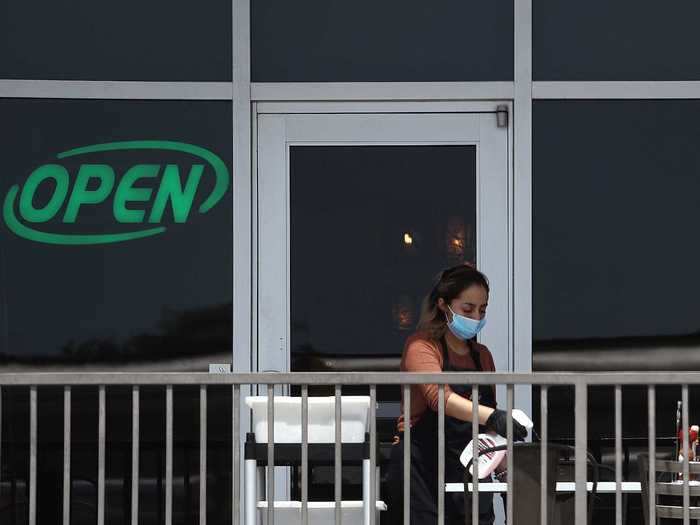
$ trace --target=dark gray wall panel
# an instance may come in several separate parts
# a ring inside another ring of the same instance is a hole
[[[366,0],[344,2],[313,0],[302,2],[284,2],[273,0],[254,0],[252,4],[252,80],[256,82],[373,81],[500,81],[513,79],[513,0],[490,2],[462,2],[378,1]]]
[[[563,2],[559,0],[533,0],[533,79],[540,80],[622,81],[627,80],[700,80],[699,40],[697,26],[700,17],[700,3],[691,0],[663,3],[651,0],[631,1],[594,0],[586,2]]]
[[[115,2],[104,0],[74,0],[70,2],[40,2],[20,0],[4,0],[0,5],[0,78],[15,79],[183,81],[230,81],[232,77],[232,2],[228,0],[211,0],[204,2],[170,2],[166,0],[126,0]]]

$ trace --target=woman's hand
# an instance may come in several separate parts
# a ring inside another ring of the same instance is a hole
[[[485,422],[485,426],[489,429],[504,437],[507,437],[507,425],[508,415],[506,411],[495,409]],[[512,419],[513,427],[513,435],[514,441],[523,441],[527,435],[528,432],[526,428],[514,419]]]

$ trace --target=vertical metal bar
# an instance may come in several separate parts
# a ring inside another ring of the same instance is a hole
[[[0,482],[2,479],[2,457],[1,453],[2,447],[2,389],[0,386]]]
[[[508,415],[507,420],[507,467],[508,471],[507,494],[507,512],[506,510],[508,524],[513,524],[513,477],[514,473],[513,458],[513,428],[512,411],[514,403],[514,388],[512,384],[508,384],[506,388],[507,406],[507,411]]]
[[[189,517],[189,507],[192,500],[192,483],[191,466],[189,461],[191,450],[191,443],[187,443],[182,446],[182,455],[181,457],[183,461],[182,475],[183,483],[182,501],[186,502],[187,507],[185,511]]]
[[[165,525],[172,525],[173,497],[173,406],[173,389],[172,385],[166,385],[166,392],[166,472],[165,513]]]
[[[199,525],[206,525],[207,497],[207,386],[203,384],[200,387],[200,482],[199,486],[200,490],[199,499]]]
[[[104,525],[105,515],[105,450],[106,428],[106,390],[104,385],[99,385],[99,408],[98,431],[98,499],[97,509],[98,507],[97,521],[98,525]]]
[[[29,525],[36,525],[36,482],[37,460],[37,386],[30,386],[30,450],[29,485]]]
[[[648,439],[649,469],[648,473],[649,489],[648,505],[649,517],[649,523],[652,525],[656,523],[656,491],[655,483],[656,479],[655,472],[656,448],[656,429],[655,420],[656,406],[655,385],[648,385]]]
[[[438,390],[438,474],[437,481],[438,485],[437,489],[438,501],[438,525],[444,525],[445,504],[444,500],[445,478],[445,415],[445,385],[441,384]]]
[[[157,475],[156,480],[156,493],[157,495],[156,499],[158,503],[156,509],[156,523],[165,523],[164,512],[163,512],[165,505],[163,505],[164,500],[163,485],[163,457],[158,449],[156,456],[157,467],[156,468]]]
[[[370,515],[372,511],[370,503],[370,492],[371,494],[370,486],[371,482],[370,467],[370,460],[368,456],[362,460],[362,492],[363,514],[362,525],[370,525],[371,519]],[[369,452],[369,447],[366,451]]]
[[[342,485],[342,466],[341,445],[342,441],[341,426],[342,413],[341,400],[341,385],[335,385],[335,419],[334,472],[335,517],[335,525],[341,525],[342,520],[341,513]]]
[[[376,525],[377,481],[376,476],[377,456],[377,440],[376,417],[376,385],[370,385],[370,525]]]
[[[301,388],[302,400],[302,412],[301,417],[302,429],[302,448],[301,453],[302,457],[301,472],[301,486],[302,508],[302,525],[309,525],[308,508],[308,386],[303,384]]]
[[[688,384],[682,385],[682,396],[683,450],[683,525],[689,525],[689,509],[690,505],[689,496],[689,437],[689,409],[688,405],[689,401],[688,388]]]
[[[71,464],[71,386],[64,386],[64,428],[63,459],[64,464],[63,473],[63,525],[70,525],[71,478],[70,470]]]
[[[240,522],[240,451],[240,385],[233,385],[232,390],[232,457],[233,462],[232,469],[232,525],[238,525]]]
[[[622,481],[622,389],[621,385],[615,385],[615,475],[616,490],[615,497],[615,521],[616,525],[622,525],[622,493],[621,489]]]
[[[268,443],[267,452],[268,456],[267,475],[267,488],[266,492],[268,525],[274,525],[274,502],[275,498],[274,491],[275,482],[274,477],[274,424],[275,420],[274,415],[274,386],[268,383],[267,388],[267,416]]]
[[[410,525],[410,506],[411,500],[410,496],[411,460],[411,385],[403,385],[403,420],[404,424],[403,439],[403,463],[403,525]]]
[[[131,494],[131,525],[138,525],[139,489],[140,484],[139,477],[140,427],[140,395],[139,386],[135,385],[132,389],[132,471]]]
[[[257,525],[258,521],[258,511],[257,507],[258,499],[258,494],[263,494],[263,489],[261,486],[261,480],[258,475],[259,471],[256,459],[245,459],[244,464],[244,481],[243,485],[244,491],[244,513],[245,525]],[[254,390],[251,387],[250,391]]]
[[[587,384],[580,380],[575,383],[575,483],[575,525],[587,525]]]
[[[540,391],[540,427],[541,449],[541,458],[540,467],[541,471],[540,514],[540,525],[547,525],[548,519],[548,496],[547,491],[548,479],[547,475],[548,431],[548,385],[542,385]]]
[[[472,494],[472,523],[478,524],[479,520],[479,511],[478,507],[479,501],[479,458],[478,454],[480,449],[478,439],[479,423],[478,412],[479,408],[478,403],[478,385],[474,384],[472,387],[472,446],[473,459],[472,466],[473,471],[472,480],[473,487]]]

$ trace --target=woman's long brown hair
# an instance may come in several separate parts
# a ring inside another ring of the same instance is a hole
[[[447,318],[445,314],[438,306],[438,301],[440,297],[448,304],[457,297],[466,289],[476,284],[484,287],[488,295],[490,289],[488,280],[484,274],[467,262],[447,269],[438,274],[431,292],[424,298],[417,329],[426,334],[432,341],[439,341],[444,335],[447,328]]]

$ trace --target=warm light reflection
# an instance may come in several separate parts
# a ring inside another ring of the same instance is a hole
[[[471,232],[471,227],[465,224],[463,217],[457,216],[451,216],[448,220],[446,235],[446,248],[449,265],[463,263],[468,257],[471,250],[472,237]]]
[[[413,323],[413,317],[410,311],[403,311],[399,313],[399,329],[404,330],[410,329]]]
[[[393,307],[393,316],[396,327],[400,330],[410,330],[414,328],[416,320],[413,306],[413,302],[409,296],[405,295],[401,295]]]
[[[407,245],[412,245],[413,243],[413,238],[410,233],[404,233],[404,244]]]

